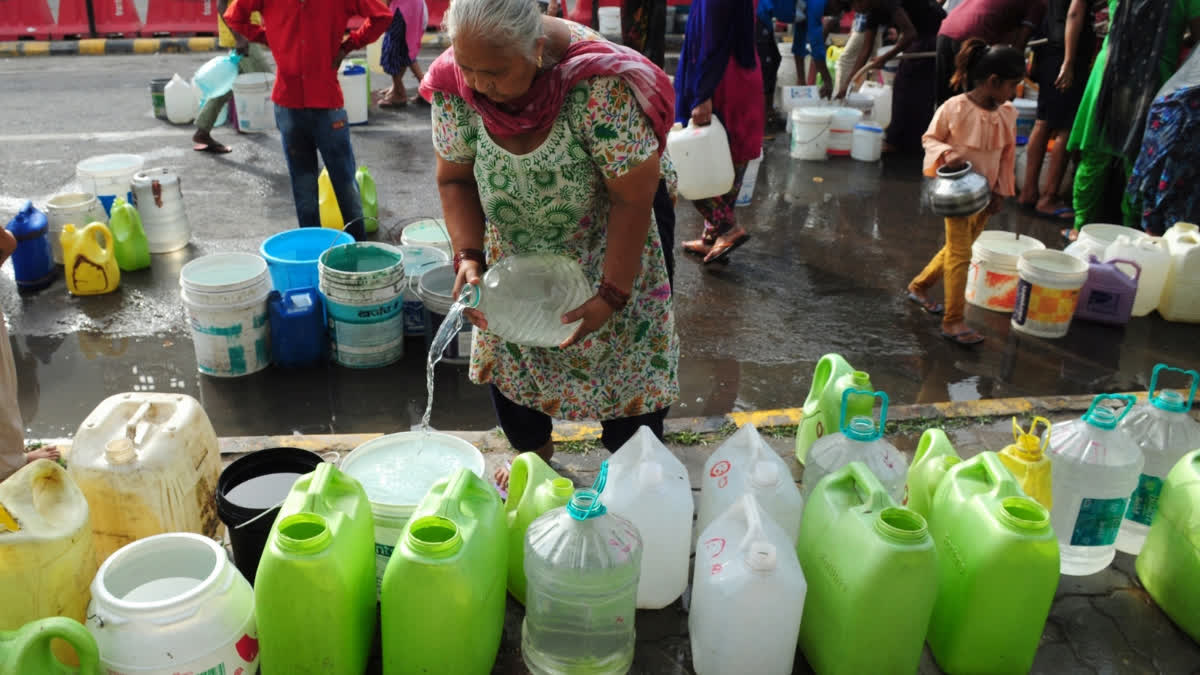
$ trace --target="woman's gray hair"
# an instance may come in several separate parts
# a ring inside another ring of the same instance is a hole
[[[483,39],[496,46],[511,46],[532,58],[537,40],[544,36],[542,14],[537,0],[452,0],[444,18],[444,26],[452,43],[459,36],[466,34]]]

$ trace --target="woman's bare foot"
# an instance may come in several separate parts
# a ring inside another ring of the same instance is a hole
[[[507,491],[509,484],[509,480],[511,471],[509,466],[497,468],[493,475],[494,483],[503,490]],[[554,454],[554,442],[551,440],[541,447],[533,451],[535,453],[548,464],[549,464]]]
[[[54,461],[58,461],[62,454],[56,446],[47,446],[30,451],[25,454],[26,463],[30,463],[40,459],[48,459]]]

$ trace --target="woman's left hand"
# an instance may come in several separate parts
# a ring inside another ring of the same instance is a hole
[[[583,305],[563,315],[562,320],[563,324],[569,324],[582,319],[582,322],[571,336],[561,344],[559,348],[565,348],[577,343],[585,337],[602,327],[614,313],[612,306],[598,295],[587,300]]]

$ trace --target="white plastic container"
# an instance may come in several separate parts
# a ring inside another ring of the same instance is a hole
[[[96,638],[105,672],[135,675],[177,675],[181,673],[256,673],[258,662],[258,646],[252,590],[219,545],[210,538],[188,533],[167,533],[140,540],[126,546],[103,563],[92,584],[92,602],[88,610],[87,628]]]
[[[676,123],[667,135],[667,148],[677,172],[679,194],[688,200],[699,200],[726,194],[733,188],[734,170],[727,134],[719,119],[714,116],[710,124],[702,127],[691,126],[685,127]]]
[[[794,109],[791,114],[792,128],[791,133],[790,156],[795,159],[821,161],[827,159],[828,154],[830,131],[832,123],[833,109],[820,107],[804,107]]]
[[[189,124],[195,119],[196,113],[195,95],[190,85],[177,72],[164,87],[164,102],[168,121],[174,124]]]
[[[894,85],[894,81],[899,69],[901,61],[896,58],[886,62],[883,67],[881,73],[881,77],[883,84],[890,86]],[[877,56],[881,56],[891,49],[890,45],[877,49]]]
[[[820,438],[812,445],[805,463],[802,485],[802,493],[807,500],[814,488],[824,477],[839,470],[852,462],[863,462],[880,481],[897,503],[902,503],[905,494],[908,464],[904,455],[882,436],[887,422],[888,396],[882,391],[871,392],[852,389],[843,392],[839,425],[840,431]],[[865,395],[877,397],[881,401],[880,416],[878,426],[871,417],[861,416],[847,418],[847,401],[851,395]]]
[[[1137,487],[1133,492],[1116,541],[1117,549],[1135,555],[1140,553],[1150,526],[1155,518],[1164,480],[1171,469],[1188,453],[1200,447],[1200,424],[1189,416],[1200,381],[1200,374],[1193,370],[1183,370],[1158,363],[1153,371],[1146,402],[1136,406],[1119,425],[1119,429],[1137,444],[1145,459]],[[1158,389],[1158,376],[1165,371],[1172,371],[1188,376],[1190,388],[1185,396],[1174,390]]]
[[[130,154],[111,154],[90,157],[79,162],[76,166],[76,176],[82,191],[96,195],[108,213],[115,198],[120,197],[132,203],[131,185],[132,177],[144,167],[144,160],[141,156]]]
[[[1101,571],[1112,562],[1116,551],[1115,543],[1132,493],[1138,484],[1144,461],[1142,452],[1118,425],[1135,403],[1134,396],[1102,394],[1095,398],[1090,408],[1081,418],[1055,425],[1047,454],[1052,461],[1052,490],[1054,498],[1051,514],[1052,524],[1060,544],[1061,573],[1065,575],[1084,576]],[[1119,413],[1100,405],[1104,400],[1117,400],[1125,405]]]
[[[787,675],[792,672],[807,587],[795,549],[795,543],[770,517],[752,495],[745,495],[703,531],[698,542],[689,623],[694,668],[698,675],[719,675],[742,673]]]
[[[1019,139],[1028,139],[1031,134],[1037,118],[1037,101],[1023,98],[1017,98],[1012,102],[1017,111],[1016,130],[1016,134]]]
[[[869,118],[885,130],[889,127],[892,116],[893,97],[894,93],[890,82],[882,84],[875,82],[867,81],[860,88],[858,93],[871,98],[873,102]]]
[[[180,177],[170,169],[159,167],[137,172],[132,179],[133,205],[137,208],[149,246],[149,252],[153,254],[167,253],[186,247],[190,236],[190,230],[183,202]]]
[[[1138,317],[1145,316],[1158,307],[1168,278],[1171,258],[1167,251],[1165,242],[1161,238],[1131,237],[1121,234],[1106,248],[1102,260],[1126,259],[1135,262],[1142,268],[1131,316]]]
[[[601,34],[605,36],[621,36],[621,7],[614,7],[602,6],[598,8],[598,29]]]
[[[538,347],[557,347],[574,333],[580,323],[562,324],[561,316],[581,306],[594,294],[594,287],[588,281],[578,262],[565,256],[548,254],[520,254],[507,256],[491,264],[479,285],[466,285],[470,292],[464,304],[482,312],[487,320],[487,331],[516,344]]]
[[[1025,252],[1045,249],[1044,244],[1035,238],[1004,231],[984,231],[973,244],[965,295],[967,302],[988,310],[1011,313],[1015,307],[1019,275],[1017,267],[1020,257]]]
[[[1169,321],[1196,323],[1200,322],[1200,232],[1195,224],[1180,222],[1169,229],[1164,236],[1171,259],[1169,274],[1158,309],[1159,313]]]
[[[215,431],[198,400],[186,395],[147,392],[118,394],[103,400],[87,417],[76,432],[68,460],[69,472],[89,501],[98,561],[103,561],[122,546],[139,539],[166,532],[192,532],[215,537],[219,524],[214,497],[221,466],[220,449]]]
[[[836,157],[845,157],[850,155],[852,146],[852,136],[854,128],[862,119],[863,115],[862,111],[853,108],[839,107],[832,110],[829,134],[828,155]]]
[[[780,108],[782,112],[788,119],[788,130],[790,134],[791,114],[793,110],[803,107],[821,107],[822,103],[818,86],[786,86],[781,88],[781,99]]]
[[[759,503],[790,538],[794,545],[798,535],[803,512],[803,500],[786,462],[765,443],[752,424],[746,424],[721,445],[706,462],[701,482],[697,526],[698,531],[704,531],[707,526],[745,494],[753,494]]]
[[[341,470],[362,484],[370,501],[375,530],[377,587],[378,592],[389,560],[407,522],[423,497],[437,481],[451,476],[462,466],[483,478],[485,466],[483,455],[470,443],[455,436],[436,432],[402,432],[374,439],[359,446],[342,460]]]
[[[89,597],[89,585],[97,567],[87,501],[66,470],[53,461],[42,459],[26,465],[0,483],[0,505],[21,527],[13,533],[0,525],[0,627],[11,631],[29,622],[51,616],[64,616],[83,623]]]
[[[405,277],[407,282],[406,288],[403,294],[404,332],[405,336],[421,336],[425,335],[424,306],[417,292],[420,277],[429,269],[450,262],[450,256],[444,251],[436,247],[411,245],[401,247]]]
[[[608,474],[602,497],[608,509],[632,522],[644,540],[637,604],[638,609],[662,609],[680,597],[686,588],[691,549],[691,531],[694,513],[694,504],[689,476],[685,465],[661,443],[647,427],[642,428],[608,460]]]
[[[759,156],[749,162],[744,173],[742,184],[734,206],[748,206],[753,200],[753,196],[756,185],[759,172],[763,158],[762,153]]]
[[[349,62],[344,62],[338,72],[338,80],[343,94],[344,108],[347,114],[347,125],[360,125],[368,123],[368,116],[369,96],[366,69],[360,65]]]
[[[236,78],[233,86],[234,102],[237,115],[238,130],[244,133],[261,133],[268,132],[276,128],[274,108],[271,96],[275,76],[270,73],[244,73]]]
[[[181,296],[192,334],[198,369],[201,373],[217,377],[236,377],[253,373],[266,368],[270,362],[269,328],[267,299],[272,287],[266,261],[258,255],[243,253],[218,253],[195,259],[184,266],[180,274]]]
[[[51,243],[53,259],[56,264],[63,264],[63,257],[60,236],[64,225],[71,224],[80,229],[93,222],[108,223],[108,217],[103,207],[95,195],[90,193],[66,193],[53,196],[47,201],[45,207],[48,224],[48,237]]]
[[[884,129],[875,123],[865,122],[855,125],[852,135],[851,156],[855,160],[867,162],[875,162],[881,160],[884,137]]]
[[[780,62],[777,74],[777,88],[782,89],[789,86],[794,86],[800,84],[796,68],[795,59],[791,57],[791,43],[779,42],[777,46],[778,51],[783,57]]]
[[[1080,291],[1087,279],[1089,267],[1087,263],[1064,252],[1048,250],[1032,250],[1021,254],[1018,263],[1019,278],[1011,325],[1017,331],[1044,338],[1059,338],[1067,334],[1078,303]]]
[[[1148,235],[1141,231],[1114,224],[1097,223],[1083,226],[1079,231],[1076,241],[1066,246],[1063,251],[1086,262],[1090,260],[1091,255],[1105,261],[1105,250],[1120,236],[1125,236],[1133,239],[1148,238]]]
[[[449,235],[443,218],[417,220],[408,224],[401,230],[401,246],[426,246],[436,248],[446,253],[448,261],[453,255]]]

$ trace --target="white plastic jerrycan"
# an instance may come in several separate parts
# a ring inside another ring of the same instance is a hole
[[[701,532],[744,494],[752,492],[762,507],[788,535],[794,544],[798,537],[803,510],[803,499],[792,477],[791,470],[781,457],[766,444],[752,424],[746,424],[722,444],[706,463],[702,477],[697,528]]]
[[[196,399],[182,394],[148,393],[123,393],[104,399],[83,422],[76,434],[68,460],[69,471],[90,503],[98,559],[101,563],[122,546],[144,537],[169,532],[192,532],[214,537],[219,523],[215,502],[215,487],[222,467],[217,437],[209,419]]]
[[[690,557],[694,503],[687,469],[680,460],[667,449],[647,427],[643,427],[607,461],[608,467],[607,481],[601,496],[610,511],[627,519],[636,526],[644,542],[637,600],[638,609],[661,609],[678,599],[685,591]]]
[[[841,432],[822,437],[813,445],[806,463],[802,484],[806,498],[821,479],[855,461],[863,462],[879,480],[898,503],[904,499],[908,463],[904,456],[890,443],[882,438],[887,421],[888,397],[883,391],[872,392],[850,389],[843,392],[842,409],[839,425]],[[851,395],[864,395],[875,396],[881,401],[880,416],[878,426],[870,417],[862,416],[847,419],[847,403]]]
[[[1171,259],[1163,239],[1120,235],[1105,250],[1103,260],[1129,260],[1139,264],[1141,271],[1131,316],[1138,317],[1147,315],[1159,305],[1168,277]]]
[[[785,675],[792,672],[807,586],[795,549],[794,541],[768,515],[752,494],[743,496],[703,531],[698,542],[689,623],[694,669],[700,675],[723,675],[731,673],[762,675]]]
[[[678,190],[680,195],[689,200],[705,199],[725,194],[731,191],[734,181],[734,169],[727,134],[719,119],[714,115],[710,125],[684,127],[677,122],[667,135],[667,149],[675,166],[678,178]]]
[[[164,100],[167,118],[172,124],[187,124],[192,122],[196,115],[195,96],[191,87],[177,72],[164,87]]]
[[[1159,313],[1169,321],[1196,323],[1200,321],[1200,231],[1195,224],[1179,222],[1172,226],[1164,235],[1171,261],[1167,280],[1158,308]]]

